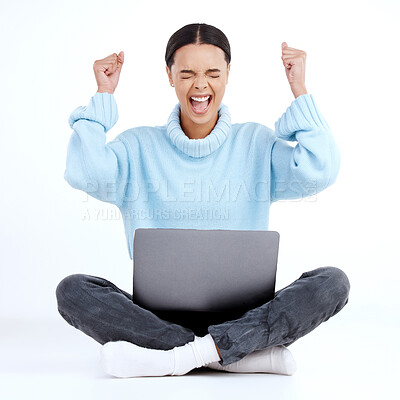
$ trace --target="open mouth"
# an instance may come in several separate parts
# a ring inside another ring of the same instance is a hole
[[[208,110],[211,103],[212,97],[211,95],[206,95],[204,96],[191,96],[190,99],[191,107],[193,112],[200,115],[205,114]]]

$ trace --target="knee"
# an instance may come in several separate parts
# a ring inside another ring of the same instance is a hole
[[[71,303],[76,302],[79,297],[79,293],[82,287],[83,282],[85,281],[86,275],[82,274],[74,274],[66,277],[61,280],[56,289],[56,296],[59,310],[63,310],[67,308]]]
[[[344,306],[348,301],[349,294],[350,290],[350,283],[348,278],[344,271],[336,267],[330,266],[326,267],[322,267],[318,269],[320,274],[325,277],[325,282],[324,289],[329,293],[331,297],[335,299],[341,306],[340,308]]]

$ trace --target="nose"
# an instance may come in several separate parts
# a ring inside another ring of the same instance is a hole
[[[199,90],[202,90],[207,88],[208,84],[207,80],[205,76],[200,76],[196,79],[195,84],[195,88]]]

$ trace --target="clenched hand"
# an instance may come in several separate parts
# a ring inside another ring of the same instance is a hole
[[[306,56],[307,56],[306,52],[301,50],[289,47],[286,42],[282,42],[282,59],[288,81],[290,85],[292,91],[296,98],[302,94],[306,94],[307,92],[305,84],[305,78]]]
[[[114,53],[103,59],[97,60],[94,63],[93,67],[98,87],[98,92],[107,92],[113,94],[118,84],[120,74],[124,60],[124,53],[122,50],[118,55]]]

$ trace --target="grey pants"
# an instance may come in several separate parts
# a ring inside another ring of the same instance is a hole
[[[335,267],[321,267],[304,273],[295,281],[286,287],[276,292],[273,299],[258,307],[237,315],[220,313],[216,314],[152,312],[133,303],[131,295],[103,278],[82,274],[76,274],[65,277],[57,286],[56,293],[59,313],[71,325],[88,335],[101,344],[111,341],[127,341],[146,348],[168,350],[194,340],[195,335],[202,336],[210,332],[221,353],[220,365],[224,366],[237,361],[253,351],[279,345],[288,346],[340,311],[348,302],[350,284],[347,276],[342,270]]]

